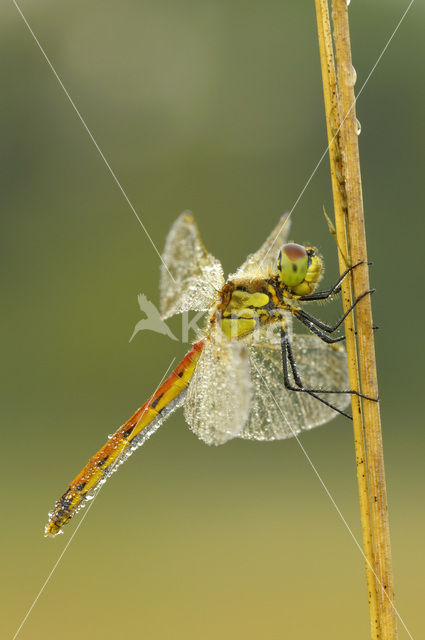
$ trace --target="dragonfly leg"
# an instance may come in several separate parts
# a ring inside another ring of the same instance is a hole
[[[314,324],[318,329],[319,329],[327,333],[332,333],[338,329],[349,314],[359,302],[362,299],[367,295],[374,293],[376,289],[371,289],[366,291],[355,299],[355,300],[346,312],[342,316],[334,325],[329,325],[316,318],[303,310],[298,310],[294,311],[294,315],[302,322],[311,329]]]
[[[282,359],[284,382],[286,388],[291,391],[307,393],[309,395],[347,418],[352,419],[350,415],[341,410],[326,400],[317,395],[317,392],[322,393],[347,393],[343,391],[337,392],[339,391],[332,392],[332,391],[305,389],[303,385],[297,370],[291,344],[288,335],[282,327],[281,329],[281,337]],[[289,378],[288,367],[288,360],[291,367],[294,380],[297,386],[292,385]]]
[[[282,359],[285,385],[288,389],[296,391],[302,391],[308,393],[319,399],[326,404],[344,415],[347,415],[314,394],[320,393],[331,394],[349,394],[356,395],[361,398],[377,402],[379,399],[367,396],[355,390],[350,389],[346,390],[332,390],[308,388],[304,387],[297,370],[291,343],[287,333],[281,327],[281,337]],[[286,358],[286,356],[289,361],[295,382],[298,388],[294,387],[290,384],[288,373],[288,368]]]
[[[348,269],[347,269],[342,273],[338,279],[330,289],[316,292],[310,295],[304,296],[299,299],[302,301],[306,301],[325,300],[331,296],[335,295],[340,293],[341,289],[340,285],[347,275],[353,270],[360,265],[365,263],[365,261],[360,261]]]
[[[332,338],[314,325],[310,319],[307,319],[297,315],[296,316],[310,331],[316,335],[323,341],[328,344],[333,344],[344,341],[347,337],[345,335],[339,336],[335,338]],[[380,328],[377,326],[373,326],[372,328],[374,331]],[[355,335],[357,336],[357,331],[354,331]]]
[[[309,330],[311,332],[318,336],[322,341],[328,344],[332,344],[343,341],[346,339],[345,335],[334,338],[331,337],[322,331],[322,330],[315,326],[310,318],[305,318],[297,313],[296,316]]]

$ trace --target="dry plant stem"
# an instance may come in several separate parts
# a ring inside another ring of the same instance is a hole
[[[344,171],[339,143],[340,120],[336,77],[327,0],[316,0],[316,10],[326,118],[332,186],[334,203],[340,274],[346,269],[345,257],[349,255],[345,224],[345,212],[347,204],[345,189]],[[357,476],[364,552],[366,560],[366,575],[372,640],[380,639],[380,629],[374,563],[365,450],[364,446],[362,416],[359,396],[352,395],[353,426]],[[345,320],[346,341],[349,370],[350,388],[359,390],[358,367],[353,314],[349,314]],[[352,301],[350,280],[346,278],[342,285],[342,297],[344,312],[350,307]]]
[[[334,37],[340,110],[343,120],[341,131],[341,148],[345,173],[348,214],[347,224],[352,263],[367,259],[357,127],[354,87],[350,79],[352,75],[352,67],[347,0],[333,0]],[[394,596],[391,550],[380,417],[379,404],[371,401],[363,401],[363,414],[367,461],[369,490],[371,498],[371,517],[374,547],[375,571],[379,580],[378,597],[382,639],[393,640],[397,639],[396,614],[393,604]],[[378,389],[372,317],[370,296],[366,296],[356,308],[356,314],[358,337],[358,349],[361,387],[364,394],[371,397],[378,397]],[[354,296],[370,288],[368,266],[364,264],[353,272]]]

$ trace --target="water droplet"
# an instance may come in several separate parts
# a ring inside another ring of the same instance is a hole
[[[107,438],[108,436],[108,439],[111,439],[112,438],[114,434],[108,434]]]
[[[348,67],[347,72],[347,84],[350,86],[354,86],[357,80],[357,73],[353,65],[351,63]]]
[[[351,0],[346,0],[346,4],[348,8],[349,4],[350,6]]]
[[[361,125],[360,121],[356,118],[356,134],[359,136],[361,132]]]

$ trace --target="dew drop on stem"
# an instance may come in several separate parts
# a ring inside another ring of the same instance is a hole
[[[357,136],[359,136],[361,132],[361,125],[360,121],[356,118],[356,132]]]

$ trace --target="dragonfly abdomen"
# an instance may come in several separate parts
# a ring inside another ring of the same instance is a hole
[[[72,481],[67,490],[57,502],[54,509],[49,515],[49,521],[45,530],[45,535],[53,536],[59,533],[63,525],[67,523],[77,511],[96,495],[97,491],[110,475],[140,446],[152,435],[173,410],[180,406],[190,380],[193,374],[204,344],[203,340],[196,343],[170,375],[145,404],[136,411],[131,418],[114,433],[105,444],[90,460],[79,475]]]

